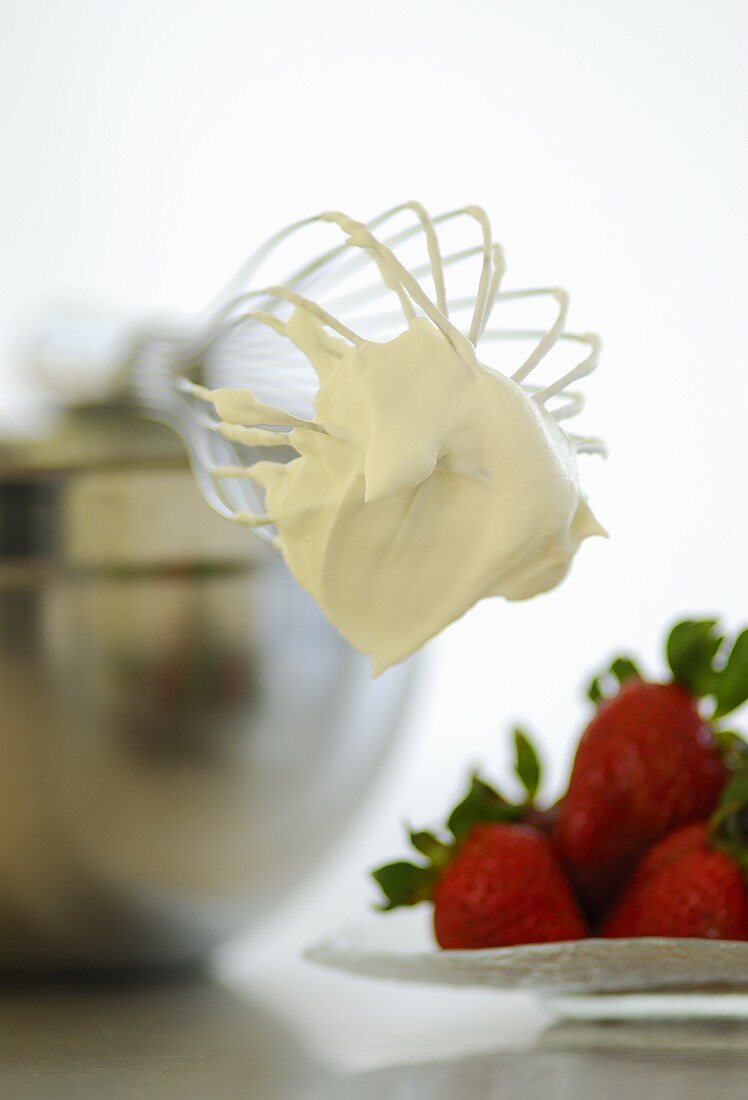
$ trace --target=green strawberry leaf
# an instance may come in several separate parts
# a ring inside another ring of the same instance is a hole
[[[521,728],[515,728],[514,733],[515,759],[514,771],[527,793],[527,803],[532,804],[539,788],[542,775],[541,764],[533,744]]]
[[[452,846],[437,838],[434,834],[427,831],[416,831],[408,830],[410,841],[414,848],[430,862],[431,866],[441,868],[447,863],[452,853]]]
[[[613,694],[628,680],[634,678],[641,679],[641,673],[634,660],[626,655],[613,660],[608,668],[602,673],[594,677],[589,686],[587,692],[588,698],[596,705]]]
[[[715,674],[713,663],[725,637],[716,630],[717,620],[692,621],[688,620],[677,624],[672,628],[666,642],[666,653],[668,664],[677,683],[698,696],[710,693]]]
[[[748,871],[748,766],[743,765],[728,782],[721,796],[720,801],[709,823],[709,831],[712,845],[728,853]]]
[[[720,798],[720,807],[730,807],[731,809],[742,808],[748,805],[748,767],[744,767],[735,772],[726,785]]]
[[[746,830],[745,812],[742,808],[725,811],[710,822],[709,837],[711,846],[728,854],[745,869],[748,859],[748,852],[746,848],[748,837]]]
[[[604,696],[601,683],[600,678],[596,676],[592,680],[587,690],[587,696],[596,706],[603,700]]]
[[[723,761],[730,770],[734,771],[741,767],[748,765],[748,744],[742,734],[732,729],[713,729],[713,735]]]
[[[432,868],[416,865],[403,860],[380,867],[372,872],[372,876],[382,891],[385,901],[376,907],[382,911],[386,911],[396,907],[413,905],[430,898],[438,872]]]
[[[466,795],[448,817],[447,827],[457,841],[464,839],[473,826],[480,823],[518,821],[523,815],[524,807],[510,804],[499,795],[497,791],[474,774],[471,779]]]
[[[619,657],[612,662],[610,666],[610,672],[617,681],[620,687],[626,680],[633,678],[641,679],[641,673],[635,662],[630,657]]]
[[[713,678],[710,690],[717,700],[713,718],[719,718],[733,711],[748,699],[748,629],[744,629],[737,637],[724,666]]]

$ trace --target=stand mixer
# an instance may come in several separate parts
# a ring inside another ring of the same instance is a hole
[[[209,512],[195,485],[183,446],[171,429],[139,418],[118,404],[66,410],[49,436],[0,445],[0,874],[0,973],[175,967],[194,960],[248,924],[291,889],[335,841],[368,790],[398,726],[412,670],[405,665],[372,682],[366,660],[343,641],[271,549]]]

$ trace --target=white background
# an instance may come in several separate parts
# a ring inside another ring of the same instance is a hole
[[[483,604],[429,646],[407,738],[359,822],[323,876],[248,946],[245,963],[274,998],[321,1036],[324,1014],[305,1015],[302,994],[350,998],[351,983],[310,973],[293,960],[300,942],[362,908],[369,891],[361,869],[398,851],[401,817],[420,821],[441,813],[469,762],[483,761],[495,775],[507,767],[501,730],[518,717],[537,731],[558,787],[566,752],[586,713],[580,688],[588,672],[621,647],[637,650],[656,670],[663,625],[681,612],[721,611],[735,625],[746,614],[746,432],[748,373],[746,361],[748,6],[740,0],[630,0],[626,5],[589,0],[459,0],[298,3],[215,0],[105,1],[4,0],[0,13],[0,319],[10,380],[4,419],[18,406],[23,379],[10,371],[12,342],[28,307],[77,296],[132,310],[195,309],[212,296],[249,250],[277,227],[316,209],[340,208],[364,218],[402,198],[419,197],[434,211],[471,201],[486,205],[508,253],[510,285],[560,283],[572,291],[571,325],[603,334],[603,366],[589,383],[585,428],[610,442],[610,460],[582,459],[584,488],[612,539],[585,544],[568,581],[557,591],[526,605]],[[388,1013],[392,994],[366,986],[368,1002]]]

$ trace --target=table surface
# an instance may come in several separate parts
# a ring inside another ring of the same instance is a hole
[[[329,975],[313,977],[296,989],[295,1012],[283,1013],[265,1003],[244,981],[228,985],[208,976],[192,975],[177,980],[50,984],[5,986],[0,993],[0,1096],[5,1100],[170,1100],[234,1100],[349,1100],[465,1097],[474,1100],[497,1097],[626,1100],[630,1098],[743,1100],[748,1094],[748,1023],[641,1022],[621,1024],[552,1022],[533,998],[525,995],[415,989]],[[305,1030],[297,1022],[305,1018],[315,1023]]]

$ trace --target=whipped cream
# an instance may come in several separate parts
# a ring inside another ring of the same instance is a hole
[[[430,301],[412,276],[364,225],[339,214],[321,216],[343,227],[351,244],[371,252],[387,287],[399,295],[407,325],[394,339],[376,340],[359,337],[316,304],[281,286],[258,292],[294,306],[288,320],[266,313],[246,314],[290,340],[312,366],[318,380],[313,417],[305,420],[258,400],[249,389],[193,389],[214,407],[226,439],[252,446],[287,444],[297,453],[289,462],[268,459],[246,467],[218,468],[216,476],[251,478],[264,492],[265,516],[241,512],[234,519],[256,527],[274,525],[277,546],[296,579],[309,591],[341,634],[357,649],[369,655],[374,675],[406,657],[482,598],[493,596],[522,601],[555,587],[566,574],[583,539],[605,534],[580,491],[577,452],[601,449],[598,441],[568,434],[558,422],[578,410],[566,385],[593,369],[599,348],[595,336],[561,335],[567,299],[560,289],[498,292],[504,259],[493,246],[493,278],[485,261],[469,335],[464,334],[449,321],[432,224],[421,207],[411,203],[428,232],[437,303]],[[476,350],[495,299],[549,295],[560,304],[558,319],[548,332],[524,333],[541,339],[512,379],[482,364]],[[593,354],[545,390],[524,380],[559,338],[589,343]],[[476,207],[456,212],[485,219]],[[550,397],[562,399],[551,412],[545,405]]]

